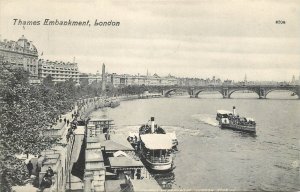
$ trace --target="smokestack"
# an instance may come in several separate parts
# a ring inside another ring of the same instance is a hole
[[[154,117],[151,117],[151,133],[154,133],[154,128],[155,122],[154,121]]]
[[[234,105],[233,108],[233,115],[236,115],[236,109]]]

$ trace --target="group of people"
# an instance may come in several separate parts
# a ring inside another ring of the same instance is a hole
[[[34,166],[30,159],[29,161],[26,165],[30,178],[36,178],[33,181],[33,185],[37,187],[39,186],[38,179],[39,181],[39,175],[41,171],[41,169],[38,164],[38,161],[36,164],[35,173],[33,177],[33,172]],[[54,172],[51,167],[48,167],[48,168],[41,182],[40,187],[41,188],[47,188],[51,187],[52,183],[52,177],[54,176]]]
[[[110,140],[110,134],[108,130],[105,134],[104,132],[105,136],[105,138],[106,140]]]
[[[73,113],[72,114],[72,118],[74,118],[74,120],[70,123],[69,120],[65,121],[67,122],[67,126],[69,126],[69,122],[70,124],[70,127],[68,128],[68,132],[66,136],[67,142],[69,141],[70,137],[73,133],[73,132],[77,127],[77,122],[78,124],[77,119],[78,115],[76,114],[79,114],[75,112]]]
[[[34,168],[32,163],[30,159],[29,161],[26,165],[28,172],[29,176],[33,175],[33,170]],[[40,167],[38,166],[38,162],[36,165],[35,172],[35,173],[38,177],[38,175],[40,171]]]
[[[241,117],[237,115],[238,116],[230,115],[229,116],[229,120],[231,120],[234,124],[245,125],[251,125],[255,126],[256,125],[255,121],[250,121],[252,120],[246,121],[248,120],[244,117]]]
[[[60,122],[65,121],[63,122],[69,126],[70,124],[70,128],[68,129],[67,140],[69,140],[71,134],[73,134],[73,130],[77,128],[77,123],[78,111],[74,111],[76,112],[72,113],[72,119],[74,119],[74,120],[70,122],[70,120],[65,117],[66,118],[62,119],[62,115],[58,116],[55,120]],[[42,179],[41,183],[40,184],[40,188],[42,188],[42,189],[51,187],[52,183],[52,178],[54,175],[54,173],[51,167],[48,167],[48,168],[45,174]],[[41,169],[39,166],[38,162],[36,163],[36,167],[34,171],[34,166],[31,160],[30,159],[26,165],[27,170],[30,177],[34,174],[37,183],[36,184],[38,187],[38,180]],[[29,157],[29,153],[27,150],[25,153],[27,155],[27,159]],[[74,109],[73,106],[72,109]]]

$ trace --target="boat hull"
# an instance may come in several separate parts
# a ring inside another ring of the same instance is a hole
[[[256,128],[253,126],[246,126],[234,124],[221,124],[220,128],[221,127],[223,129],[229,129],[241,131],[246,132],[252,133],[256,133]]]
[[[167,171],[172,169],[172,161],[165,163],[153,163],[146,159],[144,159],[146,164],[147,164],[147,167],[153,170],[158,171]]]
[[[111,108],[114,108],[120,105],[120,103],[118,102],[112,102],[110,105]]]

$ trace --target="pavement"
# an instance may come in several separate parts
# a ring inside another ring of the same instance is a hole
[[[62,119],[67,118],[65,119],[70,121],[70,122],[68,126],[67,125],[65,122],[64,126],[60,129],[64,129],[61,136],[62,139],[61,139],[60,143],[66,144],[68,143],[66,138],[67,132],[68,134],[68,129],[70,126],[70,124],[74,118],[72,118],[72,114],[76,111],[77,111],[78,107],[76,105],[75,108],[71,111],[63,115],[62,114]]]

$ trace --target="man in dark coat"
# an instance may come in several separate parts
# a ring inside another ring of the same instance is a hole
[[[51,177],[50,178],[55,175],[54,174],[54,173],[51,167],[48,167],[48,170],[46,172],[45,177],[49,177],[47,178]]]
[[[30,160],[27,165],[26,164],[30,177],[32,175],[33,165]]]

